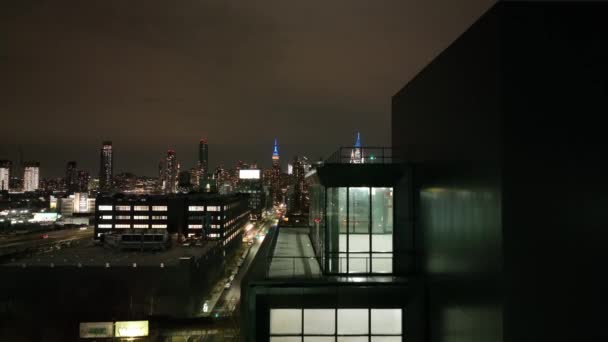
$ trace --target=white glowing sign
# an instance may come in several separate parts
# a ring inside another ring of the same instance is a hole
[[[89,322],[85,323],[80,323],[80,338],[100,338],[113,337],[113,322]]]
[[[260,179],[260,170],[258,169],[242,169],[244,170],[239,170],[239,178],[242,179]]]
[[[115,337],[139,337],[148,336],[149,330],[148,321],[117,321],[115,324]]]

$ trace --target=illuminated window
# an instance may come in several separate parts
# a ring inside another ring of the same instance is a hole
[[[112,224],[100,224],[99,223],[98,228],[112,228]]]
[[[131,218],[131,216],[125,215],[117,215],[116,218],[118,220],[130,220]]]
[[[190,206],[189,205],[188,210],[192,212],[195,211],[193,212],[200,211],[204,211],[205,209],[205,207],[203,206]]]
[[[167,206],[152,206],[152,210],[155,211],[167,211]]]
[[[167,228],[167,225],[165,224],[152,224],[152,228]]]
[[[134,216],[134,220],[148,220],[148,216]]]
[[[220,206],[207,206],[207,211],[220,211]]]
[[[190,224],[189,223],[188,228],[195,229],[202,229],[202,225],[200,224]]]
[[[280,309],[270,309],[270,341],[313,341],[317,342],[332,341],[368,341],[385,342],[402,341],[402,309],[350,309],[332,308],[310,309],[292,308],[288,309],[282,308]]]
[[[130,211],[131,209],[131,207],[127,205],[128,206],[123,205],[119,205],[114,208],[118,211]]]
[[[152,220],[166,220],[167,218],[167,216],[152,216]]]
[[[116,223],[115,228],[131,228],[131,225],[129,224],[117,224]]]
[[[112,211],[112,205],[99,205],[98,208],[99,211]]]
[[[135,224],[134,223],[133,228],[147,228],[150,226],[146,224]]]
[[[147,211],[149,210],[149,206],[134,206],[134,211]]]
[[[106,220],[110,220],[112,219],[112,215],[103,215],[99,217],[101,218],[99,219]]]

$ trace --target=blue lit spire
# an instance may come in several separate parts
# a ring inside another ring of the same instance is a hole
[[[357,132],[357,136],[355,145],[353,146],[359,148],[361,147],[360,134],[361,133]]]
[[[275,138],[273,150],[273,160],[276,156],[277,159],[279,157],[278,142],[276,138]]]

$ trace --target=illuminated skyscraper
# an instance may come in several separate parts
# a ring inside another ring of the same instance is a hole
[[[39,171],[40,163],[31,161],[29,162],[24,162],[24,172],[23,187],[23,191],[27,192],[34,191],[38,190],[40,186],[39,179]]]
[[[105,141],[102,145],[100,152],[100,166],[99,187],[101,191],[107,191],[111,189],[113,185],[113,150],[111,141]]]
[[[208,148],[207,139],[205,138],[201,138],[199,144],[199,164],[201,172],[201,179],[205,181],[208,177],[209,170],[208,159]]]
[[[165,193],[176,193],[177,191],[178,162],[177,164],[175,151],[172,149],[168,149],[165,164],[166,168],[164,174],[165,179],[164,180],[164,189]]]
[[[10,187],[10,175],[12,164],[12,162],[8,160],[0,160],[0,191],[4,190],[8,191]]]
[[[66,166],[66,171],[64,183],[65,183],[65,190],[69,193],[79,192],[78,185],[78,174],[77,165],[76,161],[69,161]]]
[[[77,191],[80,192],[88,192],[89,177],[89,173],[87,171],[83,170],[79,170],[78,172],[78,176]]]
[[[275,138],[273,149],[272,158],[272,167],[271,186],[273,201],[275,203],[277,203],[281,197],[281,187],[280,183],[281,173],[279,152],[277,139]]]
[[[361,164],[359,163],[364,163],[364,161],[361,149],[360,133],[358,131],[356,141],[354,147],[351,152],[351,153],[350,163]]]
[[[310,169],[310,164],[307,157],[303,156],[295,156],[292,163],[293,172],[290,178],[290,185],[292,192],[289,201],[288,209],[291,214],[304,214],[308,213],[309,206],[308,193],[308,187],[305,180],[305,175]]]

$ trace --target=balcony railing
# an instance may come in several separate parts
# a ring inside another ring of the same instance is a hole
[[[388,164],[401,163],[402,161],[398,156],[395,149],[388,147],[378,147],[364,146],[360,147],[350,146],[345,147],[341,147],[325,160],[324,164]]]

